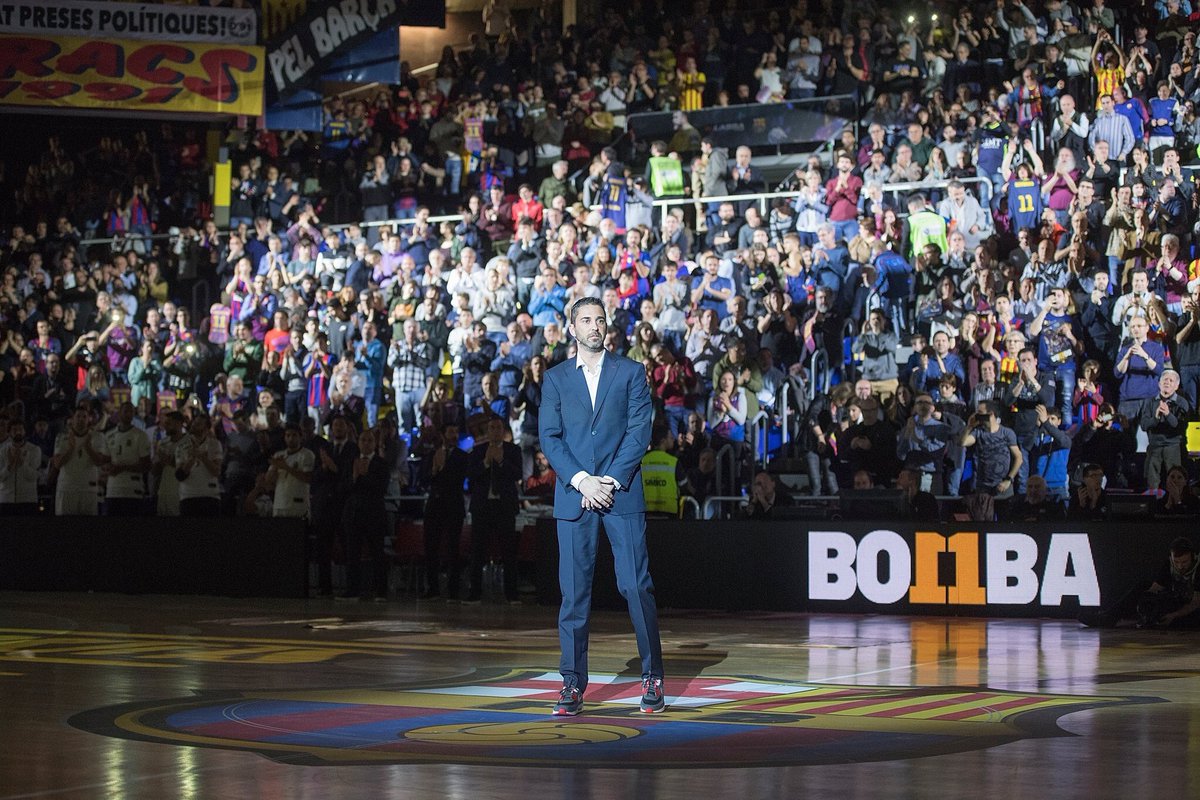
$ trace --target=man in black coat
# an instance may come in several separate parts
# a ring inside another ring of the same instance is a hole
[[[342,524],[346,545],[347,589],[338,599],[373,599],[378,602],[387,600],[388,579],[386,555],[384,549],[388,520],[384,498],[391,473],[389,463],[380,453],[379,441],[373,431],[365,430],[358,436],[358,456],[350,465],[350,481],[343,514]],[[369,575],[363,576],[364,562],[369,570]]]
[[[332,594],[332,560],[333,544],[340,531],[344,510],[352,479],[352,467],[359,453],[352,426],[346,417],[337,414],[330,422],[330,439],[316,447],[317,462],[311,485],[313,528],[316,538],[316,559],[318,563],[318,594],[325,595]]]
[[[464,485],[468,475],[468,455],[458,447],[458,426],[447,425],[444,431],[431,433],[433,449],[423,458],[422,473],[428,480],[428,496],[424,512],[424,532],[427,584],[421,599],[436,599],[439,595],[439,577],[443,553],[447,550],[448,575],[447,600],[458,601],[461,571],[460,542],[465,515]]]
[[[488,421],[485,441],[480,442],[470,454],[468,474],[470,479],[472,526],[472,582],[467,602],[479,602],[482,596],[483,565],[488,553],[488,546],[494,537],[499,541],[504,569],[504,586],[506,599],[511,603],[517,603],[517,562],[519,538],[514,525],[519,506],[518,486],[522,476],[522,458],[519,446],[505,440],[509,424],[496,416]]]

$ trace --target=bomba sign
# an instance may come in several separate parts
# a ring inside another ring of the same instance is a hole
[[[959,606],[1007,605],[1060,607],[1065,601],[1092,608],[1101,606],[1101,591],[1089,536],[1084,533],[1052,533],[1042,546],[1036,538],[1020,532],[960,532],[949,535],[919,531],[907,539],[893,530],[879,529],[858,537],[839,531],[811,531],[808,535],[808,600],[813,601],[847,601],[857,594],[870,603],[888,607],[899,603]]]

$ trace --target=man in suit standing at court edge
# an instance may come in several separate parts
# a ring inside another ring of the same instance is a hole
[[[519,508],[518,486],[522,475],[522,458],[519,446],[504,440],[509,425],[504,419],[494,416],[487,421],[486,436],[470,454],[468,470],[471,492],[472,530],[472,581],[467,603],[480,602],[482,595],[483,566],[491,540],[496,540],[500,547],[504,568],[504,588],[506,600],[513,604],[519,602],[517,591],[519,539],[515,521]]]
[[[569,331],[577,342],[578,356],[546,371],[539,420],[541,446],[556,474],[554,515],[558,521],[560,587],[563,595],[559,624],[563,686],[553,714],[571,716],[581,713],[588,680],[588,620],[599,530],[602,524],[612,546],[618,589],[627,600],[642,666],[641,712],[656,713],[665,709],[661,644],[645,539],[645,504],[639,468],[651,437],[652,407],[643,365],[603,350],[607,329],[604,306],[598,299],[583,297],[571,307]]]

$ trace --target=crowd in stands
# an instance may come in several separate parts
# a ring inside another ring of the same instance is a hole
[[[660,1],[637,0],[567,30],[544,9],[518,13],[489,0],[485,32],[456,53],[449,47],[434,72],[371,93],[329,100],[323,133],[228,130],[233,174],[229,229],[214,224],[206,158],[194,125],[166,124],[69,152],[56,136],[4,199],[6,237],[0,268],[0,511],[30,513],[47,493],[60,514],[113,513],[297,515],[365,531],[384,515],[384,498],[419,491],[450,505],[444,471],[478,441],[453,478],[520,480],[527,498],[552,494],[554,478],[537,446],[537,414],[544,371],[572,357],[570,305],[580,297],[599,297],[607,313],[609,350],[642,362],[657,405],[655,448],[672,455],[681,492],[699,499],[750,488],[752,516],[783,487],[751,470],[761,447],[800,478],[792,493],[819,495],[899,485],[918,507],[929,495],[965,497],[973,515],[1101,518],[1112,490],[1158,490],[1160,514],[1197,512],[1185,442],[1200,388],[1200,261],[1196,257],[1199,66],[1189,0],[1107,6],[1104,0],[934,4],[913,17],[870,0],[755,7],[695,0],[687,15]],[[705,201],[772,190],[749,146],[729,152],[686,120],[691,110],[851,93],[862,111],[823,157],[802,158],[763,211],[757,200]],[[640,143],[622,134],[632,113],[678,111],[672,140]],[[733,485],[717,485],[719,453],[733,453]]]

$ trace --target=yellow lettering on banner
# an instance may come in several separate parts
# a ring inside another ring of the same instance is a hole
[[[933,532],[915,532],[915,546],[914,583],[909,592],[909,603],[943,604],[947,603],[947,591],[938,583],[938,555],[946,550],[946,539],[940,534]]]
[[[909,602],[931,604],[982,605],[987,603],[986,591],[980,581],[979,554],[979,534],[974,532],[961,532],[947,538],[938,533],[930,532],[915,532],[914,582],[909,591]],[[939,555],[950,551],[955,557],[955,571],[953,583],[947,587],[939,583]]]
[[[33,37],[0,35],[0,104],[28,106],[113,109],[139,113],[150,111],[218,113],[257,116],[263,114],[264,52],[260,46],[198,44],[187,42],[153,42],[134,40],[94,40],[72,37]]]
[[[983,605],[987,603],[986,592],[980,582],[979,555],[979,533],[962,532],[950,536],[947,549],[955,555],[955,584],[948,588],[947,599],[950,604],[973,605]]]

